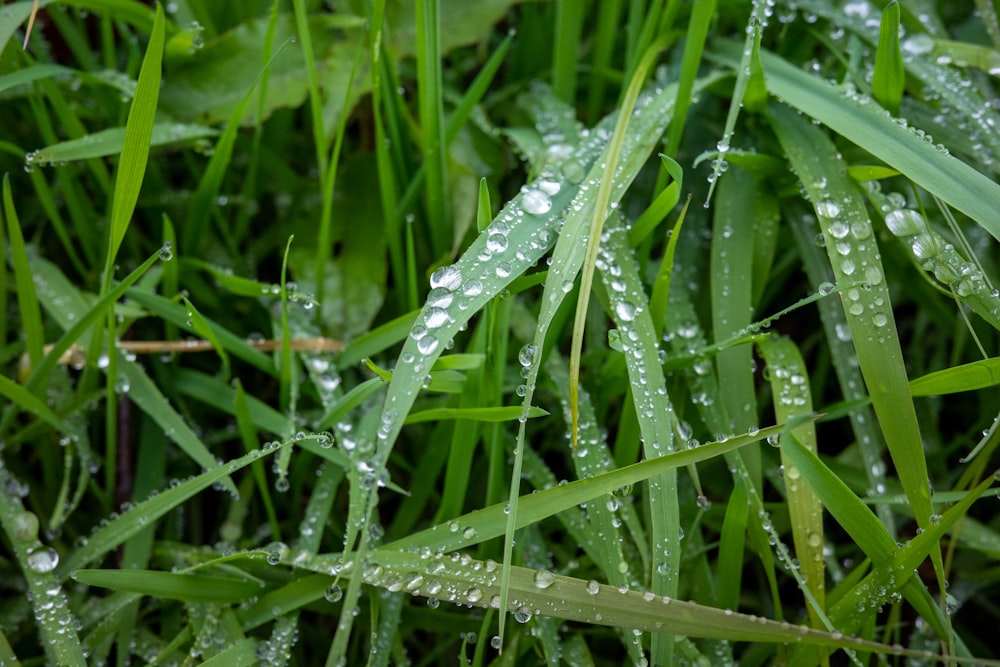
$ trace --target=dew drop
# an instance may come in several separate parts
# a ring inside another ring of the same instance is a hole
[[[432,288],[441,287],[449,290],[453,290],[460,286],[462,281],[462,277],[460,272],[454,265],[450,265],[439,268],[433,272],[430,278],[430,285]]]
[[[545,192],[535,189],[529,189],[523,194],[522,205],[525,211],[534,215],[541,215],[550,211],[552,207],[551,200]]]
[[[923,224],[923,218],[916,212],[909,209],[897,209],[887,214],[885,218],[886,225],[893,234],[897,236],[911,236],[919,233]]]
[[[42,547],[31,552],[27,558],[27,565],[32,571],[40,574],[52,572],[57,566],[59,562],[59,557],[57,553],[54,549],[47,547]]]
[[[622,321],[629,322],[634,320],[636,308],[632,303],[625,301],[619,301],[615,306],[615,311],[618,318]]]
[[[552,586],[555,582],[555,575],[549,571],[543,570],[539,570],[534,574],[533,582],[536,588],[541,589],[546,589]]]

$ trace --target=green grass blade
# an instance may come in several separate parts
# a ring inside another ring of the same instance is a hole
[[[630,120],[644,82],[657,57],[666,44],[663,38],[653,43],[643,55],[630,82],[618,115],[604,159],[604,167],[593,209],[584,262],[581,268],[581,282],[574,323],[570,361],[570,399],[572,419],[571,429],[574,445],[577,437],[578,421],[576,413],[583,335],[599,249],[599,241],[610,207],[615,174],[617,170]]]
[[[59,561],[59,555],[55,550],[42,544],[38,538],[39,521],[37,516],[24,508],[20,497],[11,492],[21,484],[5,467],[0,469],[0,525],[7,538],[5,542],[13,549],[11,554],[24,574],[40,636],[48,662],[52,664],[82,666],[87,664],[75,625],[77,620],[72,611],[66,594],[61,587],[59,578],[54,571]],[[3,382],[10,382],[6,378],[0,377]]]
[[[861,278],[871,286],[865,289],[852,288],[844,293],[844,307],[862,373],[891,456],[920,526],[926,527],[932,514],[926,461],[921,443],[920,431],[909,388],[884,273],[867,211],[855,184],[847,175],[843,162],[837,159],[835,148],[822,132],[786,107],[775,106],[771,108],[772,125],[815,207],[822,229],[830,262],[838,283],[844,284]]]
[[[40,311],[32,275],[31,266],[21,228],[14,205],[8,174],[4,174],[3,185],[3,207],[7,233],[10,244],[10,260],[13,268],[19,309],[29,360],[33,368],[42,360],[44,339]]]
[[[767,77],[768,87],[772,94],[820,122],[894,168],[922,187],[975,220],[995,238],[1000,240],[1000,211],[991,203],[1000,200],[1000,186],[979,172],[919,137],[912,131],[899,125],[863,98],[850,98],[829,83],[800,70],[779,57],[761,50],[761,58]],[[727,61],[733,64],[734,49],[727,46],[719,49]]]
[[[519,500],[519,509],[515,530],[530,525],[563,511],[612,493],[616,490],[634,485],[671,470],[716,457],[781,432],[783,426],[776,426],[760,430],[755,436],[744,435],[731,437],[724,442],[705,444],[695,448],[679,451],[563,485],[523,496]],[[474,527],[475,531],[467,535],[462,531],[452,531],[448,522],[397,540],[380,548],[398,550],[428,547],[432,549],[442,548],[449,551],[465,548],[505,534],[507,522],[506,504],[502,503],[471,512],[455,520],[460,527]]]
[[[109,285],[117,253],[133,216],[145,173],[161,81],[161,66],[164,48],[165,22],[162,7],[157,5],[150,41],[140,70],[135,94],[128,116],[120,161],[118,166],[109,223],[110,237],[105,273],[105,284]]]
[[[805,581],[821,609],[825,607],[825,588],[823,506],[810,485],[801,479],[801,474],[790,459],[783,452],[782,461],[784,480],[796,555]],[[785,422],[804,412],[811,412],[813,408],[808,371],[797,346],[787,338],[771,336],[757,344],[766,362],[771,385],[776,420]],[[790,430],[790,434],[811,452],[816,453],[817,441],[815,426],[811,423]],[[813,627],[821,627],[821,621],[815,610],[810,606]]]
[[[256,449],[242,456],[169,488],[125,511],[92,534],[84,545],[76,550],[60,564],[56,571],[59,579],[64,580],[73,572],[93,563],[179,505],[262,457],[274,454],[291,445],[291,440],[281,443],[274,443],[261,449]]]
[[[582,25],[586,10],[586,3],[575,0],[556,0],[555,37],[553,44],[552,73],[552,88],[556,95],[569,104],[573,104],[576,96],[577,69],[579,58]]]
[[[1000,358],[990,358],[930,373],[910,381],[910,389],[913,396],[934,396],[975,390],[995,386],[1000,383]]]
[[[879,103],[893,115],[898,113],[903,94],[905,82],[905,74],[899,40],[900,14],[900,4],[894,0],[885,6],[882,15],[872,81],[872,94]]]
[[[126,138],[126,128],[116,127],[93,132],[82,137],[61,142],[44,147],[30,154],[30,165],[38,167],[54,164],[60,165],[71,162],[116,155],[123,152]],[[212,128],[203,125],[175,123],[154,123],[149,135],[149,147],[169,146],[191,142],[216,136],[218,132]]]
[[[444,112],[443,107],[439,0],[415,0],[418,103],[420,125],[421,150],[425,166],[427,211],[429,218],[433,255],[440,258],[451,249],[453,240],[446,185],[446,157],[444,135]]]
[[[191,602],[207,602],[219,604],[230,604],[245,600],[260,592],[261,586],[256,581],[207,575],[174,573],[149,570],[108,570],[82,569],[71,572],[72,580],[85,585],[135,593],[145,596]]]

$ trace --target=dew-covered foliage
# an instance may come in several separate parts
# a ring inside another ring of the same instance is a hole
[[[998,458],[1000,167],[1000,27],[994,2],[833,0],[445,0],[21,1],[0,6],[0,239],[0,535],[0,665],[399,665],[869,665],[998,664],[1000,521],[995,510]]]

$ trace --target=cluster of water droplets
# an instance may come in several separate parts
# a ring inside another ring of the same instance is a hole
[[[924,85],[921,96],[924,101],[940,108],[931,121],[943,130],[954,131],[960,136],[968,139],[968,147],[979,162],[992,167],[1000,150],[1000,136],[997,132],[1000,117],[976,87],[975,77],[971,77],[952,66],[963,65],[946,54],[935,55],[938,46],[931,34],[936,28],[929,17],[917,14],[928,32],[911,32],[906,25],[900,24],[900,48],[903,61],[908,73],[917,77]],[[821,16],[831,22],[831,30],[843,35],[845,31],[863,36],[869,45],[869,56],[861,60],[870,63],[874,61],[873,49],[879,38],[881,9],[863,0],[850,1],[841,8],[815,0],[798,0],[794,4],[807,10],[814,16]],[[841,88],[850,97],[863,104],[880,108],[870,97],[859,94],[850,84]],[[895,120],[926,142],[933,144],[933,139],[921,130],[909,127],[904,119]],[[935,147],[946,154],[948,150],[940,143]],[[866,72],[869,80],[874,70],[869,65]]]
[[[918,211],[905,207],[903,197],[889,195],[881,207],[888,229],[905,244],[924,270],[933,274],[937,280],[961,297],[977,296],[993,300],[993,314],[1000,313],[996,301],[1000,293],[992,287],[984,274],[976,264],[965,259],[956,248],[931,227]]]

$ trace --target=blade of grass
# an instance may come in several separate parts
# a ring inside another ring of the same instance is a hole
[[[904,90],[905,80],[905,73],[899,41],[900,13],[900,4],[894,0],[885,6],[882,14],[872,80],[872,92],[875,99],[894,116],[898,114]]]
[[[110,233],[103,292],[108,291],[117,254],[133,216],[144,176],[148,157],[161,81],[161,68],[165,35],[165,22],[162,7],[157,5],[150,39],[138,78],[136,90],[126,123],[121,155],[116,175],[113,199],[109,220]]]
[[[10,260],[13,270],[19,310],[30,364],[34,368],[42,361],[44,338],[40,310],[33,280],[31,266],[21,228],[15,208],[8,174],[4,174],[3,183],[3,205],[7,234],[10,244]]]
[[[93,563],[179,505],[262,457],[274,454],[290,446],[292,442],[286,441],[254,450],[242,456],[169,488],[121,513],[118,517],[100,528],[89,537],[86,544],[76,550],[60,564],[56,571],[57,578],[62,582],[73,572]]]
[[[432,253],[436,257],[443,256],[451,250],[453,233],[446,191],[446,159],[444,133],[441,55],[441,42],[439,33],[440,17],[439,0],[415,0],[418,104],[420,126],[421,150],[425,166],[427,211],[429,219]]]
[[[825,608],[825,588],[823,508],[812,487],[801,479],[801,474],[790,459],[782,452],[782,466],[796,555],[805,581],[821,609]],[[771,336],[756,344],[766,362],[771,384],[776,421],[786,421],[803,412],[811,412],[813,408],[808,371],[797,346],[788,338]],[[814,454],[818,446],[814,424],[807,424],[791,430],[791,435]],[[813,627],[822,627],[820,618],[814,609],[808,606]]]

